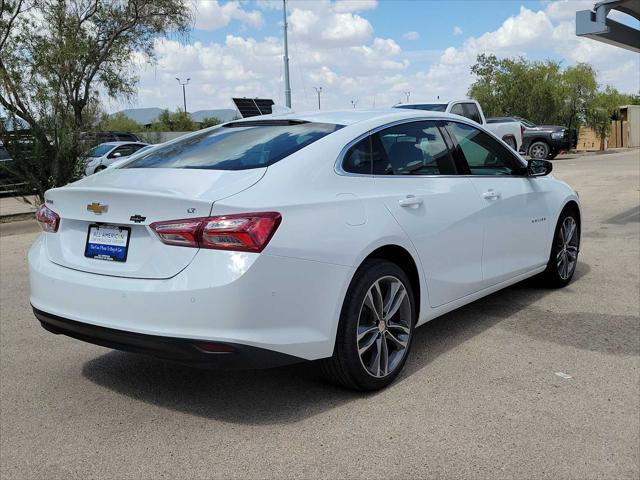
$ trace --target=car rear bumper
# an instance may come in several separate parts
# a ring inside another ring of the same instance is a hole
[[[245,345],[216,342],[204,342],[200,340],[148,335],[107,328],[62,318],[33,308],[34,315],[40,321],[43,328],[52,333],[64,335],[90,343],[119,350],[150,355],[161,358],[201,366],[229,369],[262,369],[303,362],[305,359],[265,349]]]
[[[160,338],[175,338],[181,344],[184,339],[250,347],[271,351],[306,360],[314,360],[332,355],[341,306],[354,268],[326,263],[265,254],[247,254],[217,250],[201,250],[185,269],[170,279],[146,279],[117,277],[84,272],[58,265],[49,260],[41,236],[31,248],[28,257],[31,289],[30,302],[34,308],[50,318],[57,318],[101,328]]]

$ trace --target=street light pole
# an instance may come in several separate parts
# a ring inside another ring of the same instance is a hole
[[[317,94],[318,102],[318,108],[320,111],[321,107],[321,96],[322,88],[321,86],[319,87],[314,87],[315,90]]]
[[[286,4],[286,0],[283,0],[283,10],[284,28],[283,26],[284,34],[284,71],[285,93],[285,103],[288,108],[291,108],[291,91],[289,73],[288,41],[287,34],[287,23]]]
[[[409,103],[410,93],[412,92],[408,91],[404,91],[403,93],[405,94],[406,98],[406,103]]]
[[[185,86],[189,84],[190,78],[186,78],[186,82],[182,82],[177,76],[176,79],[181,86],[182,86],[183,98],[183,106],[185,115],[187,113],[186,104],[186,93]]]
[[[354,109],[355,109],[358,102],[358,99],[354,99],[356,100],[351,100],[351,103]]]

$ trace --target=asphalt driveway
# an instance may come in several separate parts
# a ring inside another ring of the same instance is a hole
[[[397,384],[377,394],[359,395],[323,383],[311,364],[258,372],[222,372],[195,370],[150,358],[109,350],[45,332],[32,315],[29,305],[25,254],[38,229],[32,221],[0,225],[0,475],[3,479],[54,478],[438,478],[638,478],[640,474],[640,150],[584,157],[576,156],[554,162],[554,174],[569,181],[579,192],[584,205],[583,244],[575,281],[563,290],[540,289],[533,281],[519,284],[435,320],[417,331],[411,357]]]

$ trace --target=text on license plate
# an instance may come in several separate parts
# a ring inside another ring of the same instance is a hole
[[[85,249],[85,256],[91,258],[102,260],[124,262],[126,261],[130,234],[130,228],[117,226],[105,225],[90,225],[87,237],[87,241]]]

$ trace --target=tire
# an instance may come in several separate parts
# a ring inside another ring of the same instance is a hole
[[[372,391],[381,389],[391,384],[401,371],[410,351],[416,319],[415,300],[410,281],[404,271],[398,266],[390,261],[379,259],[366,260],[356,272],[348,289],[342,309],[337,331],[333,356],[320,361],[320,368],[324,376],[333,383],[352,389],[362,391]],[[389,304],[398,306],[390,317],[386,318],[384,312],[390,310]],[[382,323],[377,320],[375,311],[382,312]],[[397,293],[387,302],[392,291]],[[388,368],[384,370],[385,358]]]
[[[528,154],[531,158],[536,159],[542,159],[542,160],[546,159],[549,154],[550,150],[549,146],[546,142],[542,141],[536,141],[530,145]]]
[[[557,223],[554,236],[549,259],[546,270],[541,275],[544,285],[550,288],[560,288],[569,284],[575,272],[578,259],[580,243],[580,225],[578,215],[574,209],[570,209],[565,208],[561,214]],[[567,226],[573,224],[573,233],[566,243],[565,240]]]
[[[517,151],[517,145],[516,141],[513,137],[509,136],[503,139],[505,143],[507,143],[513,150]]]

